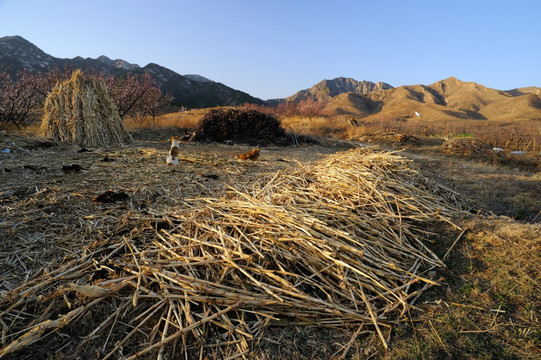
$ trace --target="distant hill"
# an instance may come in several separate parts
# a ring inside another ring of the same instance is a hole
[[[537,95],[541,95],[541,88],[535,87],[531,86],[533,87],[527,87],[509,90],[507,92],[515,96],[530,93]]]
[[[383,102],[376,101],[362,94],[351,92],[338,95],[329,100],[322,114],[323,115],[331,116],[336,115],[349,115],[361,117],[367,116],[379,112],[383,106]]]
[[[312,87],[311,88],[299,91],[293,95],[286,98],[286,101],[296,102],[308,99],[320,100],[327,101],[334,97],[343,93],[351,92],[361,94],[366,94],[374,91],[394,88],[391,85],[381,82],[374,83],[370,81],[360,81],[350,78],[339,77],[331,80],[323,80]]]
[[[144,67],[120,59],[112,60],[103,55],[96,59],[77,57],[70,59],[56,58],[47,54],[30,42],[19,36],[7,36],[0,38],[0,67],[6,68],[13,73],[25,69],[35,72],[45,72],[54,67],[62,69],[67,66],[74,69],[92,69],[101,73],[119,75],[129,72],[136,73],[148,72],[164,91],[171,93],[175,97],[174,103],[190,108],[196,108],[220,106],[234,106],[248,102],[258,104],[265,104],[263,100],[251,96],[244,92],[230,88],[223,84],[211,81],[200,75],[193,75],[183,76],[171,70],[156,64],[149,64]]]
[[[327,116],[340,115],[348,115],[376,120],[387,119],[403,119],[416,118],[415,112],[419,113],[422,119],[429,121],[444,121],[462,119],[505,121],[530,120],[534,119],[541,120],[541,88],[526,88],[507,91],[495,90],[473,82],[465,82],[451,77],[429,85],[409,85],[390,89],[373,91],[367,94],[343,93],[331,99],[322,113]]]

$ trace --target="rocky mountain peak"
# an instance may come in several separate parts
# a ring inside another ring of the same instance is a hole
[[[366,94],[374,91],[381,90],[392,89],[393,87],[389,84],[382,82],[375,83],[371,81],[359,81],[352,78],[340,77],[328,80],[323,80],[308,89],[300,91],[286,99],[287,101],[298,102],[309,98],[326,101],[333,97],[343,93],[352,92],[360,94]]]
[[[25,69],[32,71],[41,71],[46,70],[54,64],[54,58],[44,52],[36,46],[23,38],[19,36],[8,36],[0,38],[0,62],[12,72]]]
[[[132,71],[140,69],[140,66],[137,64],[133,64],[121,59],[119,59],[113,60],[104,55],[102,55],[95,59],[109,66],[127,71]]]

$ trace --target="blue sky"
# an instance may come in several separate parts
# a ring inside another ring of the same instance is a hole
[[[530,86],[541,86],[541,28],[539,24],[541,0],[501,0],[377,0],[325,0],[200,0],[186,1],[92,0],[0,0],[0,36],[20,35],[52,56],[64,58],[108,56],[113,59],[119,58],[144,66],[152,61],[182,74],[198,74],[263,99],[285,97],[325,79],[343,76],[359,80],[382,81],[395,86],[433,83],[451,76],[501,90]]]

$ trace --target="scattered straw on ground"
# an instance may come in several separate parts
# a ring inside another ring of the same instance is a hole
[[[68,356],[88,358],[195,358],[202,356],[249,358],[269,326],[320,326],[337,329],[354,328],[376,332],[386,347],[388,334],[401,315],[405,315],[422,292],[438,282],[429,275],[430,270],[444,266],[441,260],[424,245],[432,236],[425,225],[448,220],[461,204],[455,194],[410,170],[403,158],[369,149],[358,148],[311,162],[264,174],[269,165],[266,161],[245,163],[218,156],[184,155],[183,166],[170,170],[162,164],[164,153],[151,149],[123,150],[110,154],[116,161],[97,163],[104,153],[93,153],[80,162],[86,174],[74,174],[82,185],[78,194],[71,188],[58,193],[57,204],[45,204],[26,215],[30,221],[44,224],[41,231],[32,230],[38,241],[23,237],[4,243],[0,255],[3,266],[0,277],[11,280],[0,291],[1,355],[12,354],[21,358],[32,356]],[[123,188],[130,197],[119,204],[92,204],[97,194],[88,190],[98,181],[132,177],[124,163],[138,169],[133,188]],[[45,247],[65,247],[64,258],[47,263],[26,279],[9,278],[30,257],[40,258],[40,243]],[[19,194],[4,190],[1,197],[4,209],[16,208],[19,202],[34,201],[55,189],[50,187]],[[87,208],[74,205],[69,219],[37,218],[71,202],[66,196],[78,196]],[[203,187],[198,196],[190,198],[185,189]],[[246,169],[262,173],[256,176],[243,175],[245,181],[238,180]],[[214,177],[205,177],[207,169],[214,169]],[[168,173],[152,174],[158,168]],[[169,179],[160,187],[160,177]],[[171,174],[176,178],[176,186],[172,185]]]

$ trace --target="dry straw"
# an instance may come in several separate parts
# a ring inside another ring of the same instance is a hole
[[[487,144],[472,138],[452,138],[445,141],[442,145],[442,152],[449,154],[472,155],[482,155],[486,153],[489,148]]]
[[[131,137],[124,126],[113,101],[109,94],[104,81],[92,76],[85,76],[80,70],[76,70],[70,79],[54,87],[47,97],[45,102],[43,119],[39,132],[40,136],[60,142],[78,146],[93,147],[119,145],[131,142]]]
[[[449,190],[434,184],[409,168],[404,160],[396,156],[367,149],[357,149],[329,156],[318,162],[299,165],[297,169],[282,171],[261,177],[253,183],[228,189],[218,197],[186,200],[175,210],[150,211],[145,215],[136,213],[120,222],[111,236],[95,242],[74,259],[51,271],[42,273],[0,296],[0,323],[3,328],[0,355],[32,351],[34,346],[44,346],[53,339],[66,347],[58,345],[54,351],[61,353],[69,351],[74,357],[123,358],[194,358],[209,355],[218,358],[249,358],[269,326],[311,326],[374,331],[386,348],[389,332],[402,315],[407,314],[422,291],[438,283],[427,275],[428,271],[445,265],[424,243],[431,237],[426,224],[448,220],[458,206],[456,195]]]

